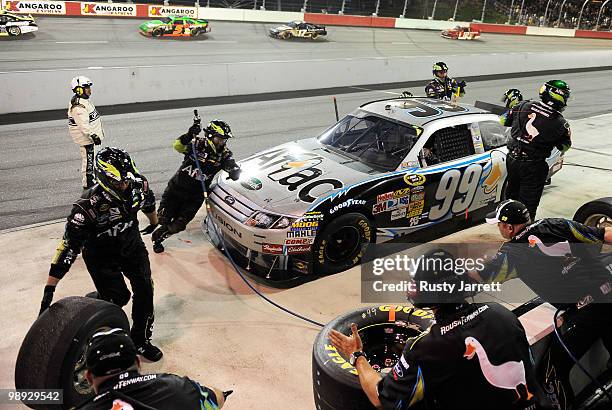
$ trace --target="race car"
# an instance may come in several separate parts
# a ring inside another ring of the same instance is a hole
[[[444,30],[440,33],[442,37],[451,39],[468,40],[475,40],[480,38],[480,31],[469,27],[456,26],[454,29]]]
[[[232,182],[223,171],[214,178],[209,195],[210,209],[206,227],[213,244],[228,250],[233,261],[270,286],[289,286],[324,275],[342,271],[360,263],[367,244],[390,241],[415,242],[443,232],[450,233],[481,222],[504,196],[505,187],[508,128],[502,127],[497,114],[468,104],[456,104],[434,99],[412,97],[369,102],[363,105],[315,138],[302,139],[263,151],[241,161],[241,178]],[[548,160],[551,176],[562,167],[562,154],[556,149]]]
[[[271,37],[277,38],[285,40],[293,37],[300,38],[308,38],[313,40],[321,36],[328,35],[325,27],[302,21],[294,21],[284,25],[270,29],[269,32]]]
[[[38,30],[38,26],[35,22],[34,18],[30,15],[21,15],[10,13],[5,10],[0,10],[0,36],[18,36],[24,33],[34,32]]]
[[[208,21],[203,19],[196,19],[184,16],[170,16],[158,20],[154,20],[142,23],[139,27],[139,30],[142,35],[154,37],[168,36],[175,37],[182,37],[186,36],[195,37],[207,33],[211,31]]]

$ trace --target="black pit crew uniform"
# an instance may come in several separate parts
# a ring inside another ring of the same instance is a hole
[[[511,128],[511,136],[508,142],[507,172],[508,171],[506,194],[506,198],[518,200],[527,206],[532,220],[534,219],[549,172],[549,168],[546,161],[555,146],[563,153],[571,147],[571,133],[570,126],[560,112],[540,101],[523,101],[505,113],[500,118],[500,124]]]
[[[419,408],[454,410],[474,409],[491,410],[539,409],[544,404],[542,391],[536,381],[528,342],[522,325],[514,314],[497,303],[467,304],[457,305],[442,305],[436,313],[436,322],[429,330],[414,338],[408,340],[400,359],[389,373],[378,384],[379,397],[384,409],[402,410],[415,406]]]
[[[117,375],[103,382],[99,387],[99,394],[95,396],[93,400],[78,408],[89,410],[108,410],[112,408],[128,408],[118,406],[125,403],[136,409],[143,409],[142,403],[158,410],[219,410],[216,394],[210,389],[187,377],[181,377],[171,374],[154,374],[142,375],[137,371],[129,371]]]
[[[454,78],[445,77],[442,79],[436,76],[431,82],[426,85],[425,90],[427,97],[432,98],[449,101],[451,100],[453,95],[459,91],[458,97],[463,97],[465,93],[464,89],[466,85],[464,81],[458,82]]]
[[[214,176],[221,170],[227,171],[232,179],[238,179],[239,169],[231,151],[224,145],[222,149],[218,150],[210,138],[196,138],[197,134],[190,131],[176,139],[173,146],[175,150],[184,155],[182,164],[170,180],[163,194],[158,211],[158,217],[160,226],[153,235],[153,242],[160,242],[171,235],[185,230],[188,223],[193,219],[203,203],[205,198],[199,171],[193,152],[192,143],[195,144],[200,168],[204,176],[204,182],[207,192]]]
[[[612,275],[605,267],[612,265],[612,253],[600,253],[605,233],[604,228],[589,227],[570,220],[559,218],[547,218],[528,225],[511,240],[503,244],[495,257],[480,274],[485,282],[501,282],[518,277],[543,299],[558,308],[566,309],[564,321],[568,330],[562,337],[572,354],[579,358],[600,338],[608,351],[612,352]],[[560,346],[555,343],[553,353],[558,376],[569,386],[569,372],[575,363]],[[551,252],[560,252],[568,256],[551,256]]]
[[[132,326],[131,336],[137,346],[142,346],[151,338],[154,318],[153,295],[153,284],[147,250],[139,232],[137,214],[139,209],[146,213],[155,212],[155,196],[144,176],[137,175],[128,192],[132,199],[128,201],[122,201],[112,196],[98,184],[85,191],[82,197],[74,205],[68,218],[63,238],[52,261],[49,276],[61,279],[69,270],[79,253],[83,250],[83,258],[101,299],[123,306],[127,304],[131,295],[126,285],[123,275],[129,279],[133,293]]]

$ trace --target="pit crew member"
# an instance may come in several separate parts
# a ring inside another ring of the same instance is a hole
[[[152,225],[158,224],[155,209],[155,197],[146,179],[136,168],[130,156],[126,151],[112,147],[105,147],[96,154],[95,173],[97,183],[76,201],[68,218],[63,237],[52,260],[41,306],[41,315],[51,304],[56,286],[69,270],[80,252],[96,288],[98,298],[123,306],[127,305],[131,295],[125,283],[124,276],[130,281],[133,297],[131,337],[136,344],[139,354],[151,361],[158,361],[164,354],[150,342],[154,322],[153,285],[148,254],[138,228],[137,211],[143,211]]]
[[[427,97],[450,101],[455,97],[463,97],[465,94],[466,81],[458,81],[447,76],[448,68],[444,62],[438,62],[433,65],[433,70],[432,70],[434,77],[432,81],[426,85],[425,90]]]

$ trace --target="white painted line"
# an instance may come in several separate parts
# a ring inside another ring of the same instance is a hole
[[[102,69],[105,67],[99,66],[90,66],[92,67],[87,67],[87,69]]]
[[[108,41],[104,41],[100,40],[101,41],[57,41],[54,43],[59,44],[97,44],[108,43]]]
[[[391,42],[391,44],[398,45],[415,45],[415,42]]]

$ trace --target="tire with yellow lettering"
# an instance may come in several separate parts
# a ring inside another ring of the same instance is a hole
[[[374,229],[369,219],[363,214],[354,212],[341,215],[330,222],[325,227],[318,235],[313,247],[314,253],[314,271],[318,274],[331,274],[341,272],[359,264],[368,244],[374,241]]]
[[[333,320],[324,327],[315,339],[312,360],[313,390],[316,410],[346,409],[351,410],[374,409],[360,385],[356,369],[348,363],[349,357],[344,357],[330,344],[329,335],[332,328],[349,336],[351,323],[355,323],[364,345],[364,352],[375,369],[385,374],[390,371],[400,357],[407,339],[419,335],[431,325],[433,317],[432,312],[413,308],[408,305],[378,305],[352,311]]]
[[[86,343],[96,331],[119,327],[129,332],[129,322],[121,307],[111,303],[87,297],[66,297],[51,305],[32,325],[23,341],[18,354],[15,367],[15,385],[17,389],[63,389],[63,405],[27,405],[36,409],[46,409],[71,408],[80,404],[93,395],[93,390],[84,377],[84,354]]]
[[[608,197],[606,198],[602,198],[588,202],[581,206],[576,212],[573,218],[574,221],[593,227],[603,228],[612,226],[612,197]]]

